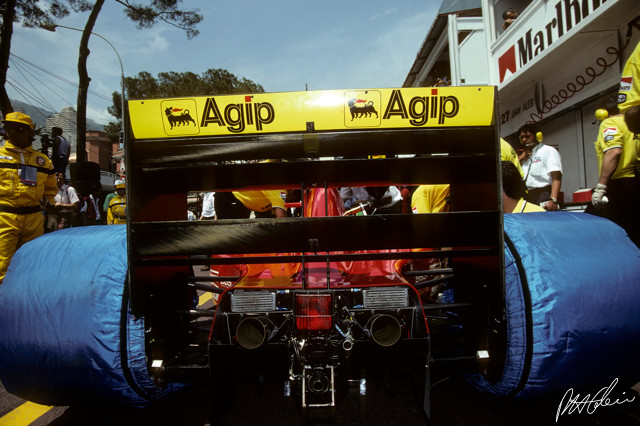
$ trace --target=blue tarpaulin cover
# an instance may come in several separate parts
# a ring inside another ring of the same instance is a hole
[[[144,321],[133,317],[128,313],[125,289],[127,270],[126,225],[71,228],[44,235],[22,246],[14,256],[0,291],[0,377],[7,391],[27,400],[46,405],[71,405],[77,403],[118,403],[142,407],[176,389],[173,385],[162,390],[155,386],[148,373],[145,350]]]
[[[477,375],[469,378],[477,388],[495,395],[528,398],[579,389],[594,394],[617,379],[620,383],[633,384],[640,380],[640,257],[640,251],[628,238],[624,230],[608,220],[583,213],[556,212],[505,214],[505,258],[507,341],[507,355],[502,378],[494,384]]]
[[[608,220],[581,213],[558,212],[505,215],[506,248],[505,254],[507,341],[508,352],[502,377],[497,383],[489,383],[480,374],[469,378],[477,388],[496,395],[527,398],[582,387],[593,393],[617,379],[634,384],[640,377],[640,251],[627,237],[622,229]],[[132,317],[127,310],[125,288],[127,267],[125,226],[114,225],[68,229],[45,235],[23,246],[15,255],[0,291],[0,378],[8,391],[27,400],[50,405],[69,405],[77,403],[108,402],[144,406],[176,389],[156,387],[149,377],[146,362],[143,320]]]

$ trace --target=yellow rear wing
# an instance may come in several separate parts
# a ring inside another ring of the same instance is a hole
[[[130,124],[134,138],[138,140],[167,138],[305,132],[360,130],[490,126],[494,124],[495,88],[490,86],[476,87],[441,87],[315,91],[175,98],[135,100],[129,101]]]
[[[246,263],[281,263],[283,259],[271,259],[272,253],[301,253],[293,262],[335,261],[336,257],[356,261],[388,255],[372,251],[402,250],[402,259],[432,258],[435,252],[420,249],[446,247],[448,257],[482,256],[483,275],[493,291],[501,292],[502,215],[499,168],[499,143],[495,86],[474,87],[414,88],[342,90],[129,100],[126,143],[127,216],[131,306],[135,314],[150,314],[149,295],[156,291],[178,291],[185,288],[176,282],[176,277],[189,275],[190,266],[204,262],[198,255],[213,255],[221,265],[225,254],[265,254],[261,257],[242,260]],[[188,196],[192,193],[278,189],[304,194],[312,188],[367,187],[414,186],[444,184],[451,185],[451,212],[428,214],[378,214],[367,216],[311,217],[290,217],[279,219],[225,219],[205,221],[187,221]]]

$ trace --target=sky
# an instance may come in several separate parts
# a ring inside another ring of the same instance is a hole
[[[401,87],[436,16],[441,0],[330,0],[314,1],[274,0],[269,2],[256,0],[208,1],[183,0],[180,9],[198,9],[204,20],[197,26],[201,34],[189,41],[184,31],[162,22],[149,29],[138,30],[123,12],[123,7],[113,0],[106,0],[93,31],[110,41],[121,58],[125,76],[136,76],[143,70],[157,77],[160,72],[190,72],[201,74],[209,69],[223,68],[240,78],[244,77],[263,86],[266,92]],[[63,28],[51,32],[41,29],[29,29],[14,25],[7,90],[11,98],[56,111],[64,107],[76,105],[78,48],[82,32]],[[93,35],[89,43],[90,53],[87,66],[90,79],[87,116],[102,125],[115,120],[106,109],[112,104],[111,93],[121,90],[121,68],[115,51],[108,43]],[[57,24],[82,29],[85,25],[88,13],[69,16]]]

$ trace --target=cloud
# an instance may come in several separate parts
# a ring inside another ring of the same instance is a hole
[[[115,117],[110,114],[106,109],[99,106],[95,107],[92,103],[88,102],[87,109],[87,116],[97,123],[105,125],[107,123],[116,121]]]
[[[397,7],[393,7],[385,10],[383,12],[372,15],[369,19],[370,21],[374,21],[380,19],[384,19],[389,16],[396,13],[399,9]]]
[[[154,34],[151,38],[147,37],[146,47],[151,51],[158,52],[156,53],[168,52],[170,44],[166,37],[160,34]]]

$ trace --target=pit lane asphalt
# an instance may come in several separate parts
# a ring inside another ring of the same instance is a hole
[[[33,422],[32,426],[128,425],[147,426],[199,426],[215,424],[216,418],[219,425],[400,425],[407,426],[428,424],[424,419],[410,389],[400,380],[391,380],[387,388],[374,386],[366,397],[356,395],[345,398],[334,412],[315,414],[305,419],[294,400],[282,401],[280,390],[267,385],[259,395],[254,385],[238,386],[235,398],[222,419],[219,411],[212,416],[208,391],[205,387],[193,386],[148,409],[137,410],[106,406],[101,404],[91,407],[53,407]],[[626,391],[636,396],[636,400],[624,404],[598,408],[591,414],[585,412],[562,415],[556,424],[555,417],[560,400],[542,400],[515,402],[506,401],[481,394],[470,386],[461,377],[452,377],[435,384],[432,390],[432,415],[431,426],[477,425],[482,426],[540,426],[549,425],[572,426],[640,426],[640,385]],[[11,411],[22,406],[26,402],[0,388],[0,426],[19,426],[29,424],[24,422],[8,423],[3,421]]]

